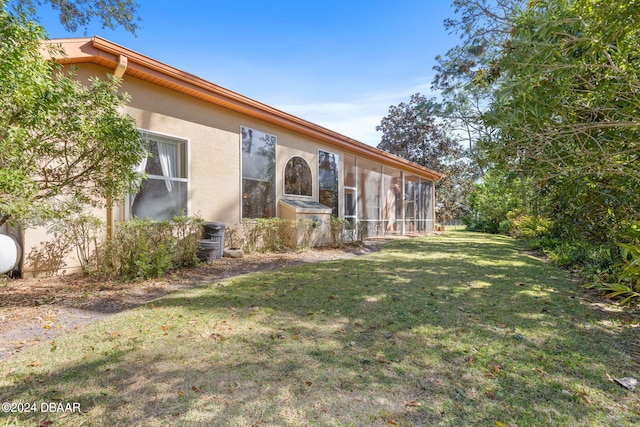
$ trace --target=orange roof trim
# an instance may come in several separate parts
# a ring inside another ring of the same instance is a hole
[[[93,38],[50,39],[49,44],[62,48],[66,55],[54,58],[61,64],[93,63],[112,69],[115,75],[122,77],[126,75],[141,79],[250,116],[317,139],[334,146],[353,153],[436,181],[442,179],[445,175],[403,159],[277,109],[212,83],[194,75],[183,71],[126,48],[95,35]]]

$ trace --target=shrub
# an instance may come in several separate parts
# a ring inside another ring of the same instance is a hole
[[[507,233],[516,238],[530,239],[539,238],[546,235],[552,225],[552,221],[550,219],[534,215],[524,214],[517,210],[507,213],[507,222],[506,229]]]
[[[613,262],[609,245],[581,240],[562,241],[554,239],[553,240],[545,239],[546,244],[543,245],[545,252],[554,263],[562,267],[574,267],[579,268],[589,273],[598,274],[605,270],[609,269]],[[551,241],[555,245],[550,245]]]
[[[225,229],[224,236],[225,246],[236,249],[242,248],[244,243],[244,239],[241,232],[235,226],[234,228],[226,227]]]
[[[160,277],[175,268],[189,266],[197,264],[197,243],[201,236],[203,219],[196,217],[190,217],[180,216],[171,221],[156,221],[148,219],[136,219],[120,223],[115,228],[113,238],[104,242],[99,249],[97,259],[99,263],[96,267],[96,274],[126,278],[145,278]]]
[[[640,226],[634,225],[632,228],[630,239],[633,243],[619,243],[620,253],[622,259],[622,263],[618,264],[619,271],[614,277],[615,280],[611,282],[598,281],[588,284],[587,287],[597,289],[603,292],[607,297],[614,298],[621,298],[620,302],[623,304],[635,304],[640,303],[640,245],[638,242],[640,239]]]
[[[90,273],[96,269],[98,264],[98,248],[102,245],[104,238],[104,223],[98,218],[86,213],[80,213],[64,221],[65,222],[55,225],[61,229],[65,239],[69,241],[76,249],[77,256],[82,268],[85,273]]]
[[[349,231],[353,229],[351,223],[346,220],[335,217],[331,217],[330,224],[332,246],[337,248],[341,248],[345,244],[345,240],[350,240],[347,235]]]
[[[174,218],[172,224],[173,234],[176,239],[176,246],[175,261],[176,267],[186,267],[196,265],[199,261],[197,256],[198,248],[198,241],[201,238],[204,221],[201,217],[195,216],[187,216],[184,215]]]
[[[171,231],[171,223],[167,221],[154,221],[147,219],[136,219],[126,222],[118,223],[112,239],[105,242],[102,248],[102,272],[112,276],[131,278],[142,278],[159,277],[163,275],[173,267],[173,253],[175,249],[175,240]]]
[[[292,220],[288,220],[279,218],[261,218],[243,221],[243,241],[242,248],[247,252],[282,252],[288,250],[290,246],[290,242],[296,222]]]
[[[518,178],[502,174],[496,170],[485,175],[482,183],[475,184],[469,195],[469,211],[461,218],[468,230],[490,233],[506,232],[508,212],[513,211],[522,206],[521,194],[524,183]]]
[[[242,230],[234,229],[225,229],[225,238],[229,244],[235,247],[241,247],[247,252],[285,252],[293,248],[298,249],[307,249],[312,247],[317,235],[318,223],[310,219],[293,220],[277,218],[270,218],[266,219],[257,219],[245,220],[242,224]],[[357,231],[363,231],[365,227],[354,227],[347,221],[332,217],[329,224],[331,235],[331,246],[340,247],[345,244],[361,242],[362,238]]]
[[[301,219],[296,221],[297,229],[297,235],[299,240],[296,242],[292,242],[294,247],[302,249],[309,249],[313,247],[317,235],[318,225],[316,221],[309,219]]]

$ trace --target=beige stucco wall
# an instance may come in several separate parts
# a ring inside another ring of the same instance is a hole
[[[277,136],[276,161],[276,199],[284,197],[283,175],[286,163],[292,156],[301,156],[309,163],[313,177],[313,201],[318,199],[317,171],[318,149],[334,152],[331,147],[316,140],[296,134],[288,130],[194,98],[132,78],[126,78],[123,88],[132,98],[125,111],[136,120],[139,128],[188,140],[190,213],[198,214],[206,220],[222,222],[231,226],[239,223],[241,219],[241,164],[240,155],[241,125]]]
[[[196,214],[208,221],[222,222],[233,228],[241,222],[241,184],[240,135],[241,125],[277,136],[276,165],[276,199],[282,198],[284,190],[283,179],[285,163],[293,156],[301,156],[309,163],[313,177],[313,200],[318,200],[318,149],[338,153],[341,171],[342,156],[328,145],[285,129],[138,79],[126,76],[121,91],[128,93],[131,99],[124,111],[135,119],[139,128],[153,132],[186,140],[188,156],[189,200],[188,208],[190,214]],[[47,247],[56,241],[56,237],[47,232],[47,227],[30,227],[25,230],[23,238],[25,256],[32,251]],[[79,79],[84,81],[93,76],[104,77],[109,70],[92,63],[78,66],[77,74]],[[65,272],[69,273],[81,271],[74,250],[61,261]],[[44,273],[42,265],[25,259],[22,270],[25,276]],[[127,220],[127,209],[123,206],[114,206],[113,222]],[[106,210],[94,210],[95,215],[106,221]],[[286,198],[297,198],[287,194]]]
[[[188,157],[189,199],[188,209],[190,214],[196,214],[208,221],[222,222],[233,228],[241,222],[241,125],[277,136],[276,165],[276,200],[283,198],[297,198],[318,201],[318,149],[337,154],[339,171],[342,176],[345,152],[320,141],[283,128],[129,76],[125,76],[122,91],[127,92],[132,99],[125,108],[126,113],[133,117],[140,129],[186,140]],[[283,177],[286,163],[292,156],[301,156],[309,163],[313,178],[313,198],[284,195]],[[47,233],[45,227],[31,227],[25,230],[23,240],[25,257],[35,248],[40,248],[55,241],[55,237]],[[96,65],[80,64],[77,73],[79,79],[85,80],[92,76],[104,77],[109,70]],[[80,271],[74,250],[63,261],[67,273]],[[127,220],[127,209],[123,206],[116,206],[113,213],[114,222]],[[28,275],[38,273],[35,263],[25,259],[23,274]],[[342,180],[339,180],[339,206],[343,207],[343,195]],[[95,214],[103,220],[107,219],[106,210],[95,210]]]
[[[24,277],[41,276],[48,276],[56,274],[70,274],[82,272],[81,265],[74,247],[64,246],[64,239],[59,236],[65,225],[49,223],[40,225],[28,225],[23,227],[20,244],[22,245],[23,251],[21,271]],[[93,208],[86,211],[106,222],[106,209]],[[106,237],[106,228],[103,236]]]

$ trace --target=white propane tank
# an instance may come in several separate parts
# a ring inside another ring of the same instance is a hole
[[[18,247],[14,239],[7,235],[0,234],[0,274],[6,273],[12,270],[16,264],[18,260]]]

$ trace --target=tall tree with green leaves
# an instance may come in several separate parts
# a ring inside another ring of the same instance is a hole
[[[558,235],[572,235],[603,241],[618,239],[632,223],[640,221],[640,47],[637,28],[640,23],[640,1],[616,2],[581,0],[553,0],[533,2],[514,16],[512,29],[498,61],[499,75],[495,77],[485,73],[478,80],[499,83],[490,109],[484,117],[488,124],[498,130],[500,137],[484,147],[489,157],[495,164],[513,170],[522,170],[533,176],[546,197],[552,199],[550,214],[556,218]]]
[[[113,29],[120,26],[134,35],[139,28],[138,23],[140,19],[137,14],[138,4],[133,0],[12,0],[4,0],[8,7],[9,11],[16,15],[24,15],[37,20],[37,12],[40,7],[48,5],[59,14],[60,22],[66,30],[74,32],[79,28],[86,28],[93,19],[100,21],[103,28]]]
[[[454,0],[452,5],[457,16],[445,20],[445,28],[450,32],[460,36],[460,44],[449,50],[446,54],[436,57],[435,76],[431,87],[440,93],[440,107],[437,115],[449,125],[453,134],[469,151],[472,157],[480,167],[480,172],[488,166],[482,151],[477,149],[479,144],[490,142],[494,137],[495,130],[483,120],[483,115],[493,99],[495,84],[490,84],[488,79],[480,78],[486,74],[496,77],[499,73],[498,60],[501,54],[504,41],[510,34],[514,14],[521,6],[523,0]]]
[[[92,79],[87,86],[80,83],[73,74],[64,73],[55,62],[45,58],[41,52],[46,36],[44,29],[23,14],[14,14],[3,7],[0,13],[0,119],[0,225],[12,218],[21,222],[42,222],[65,217],[85,205],[101,206],[109,199],[121,200],[139,178],[134,169],[146,152],[133,119],[120,112],[127,98],[117,92],[119,82],[114,79]]]
[[[436,199],[439,204],[438,221],[444,221],[460,217],[466,205],[464,194],[469,190],[475,177],[467,153],[450,134],[446,126],[437,120],[436,113],[438,106],[435,99],[427,99],[423,94],[413,94],[408,102],[390,107],[388,115],[382,119],[381,123],[375,130],[384,132],[378,148],[413,162],[440,172],[446,175],[436,186]]]

